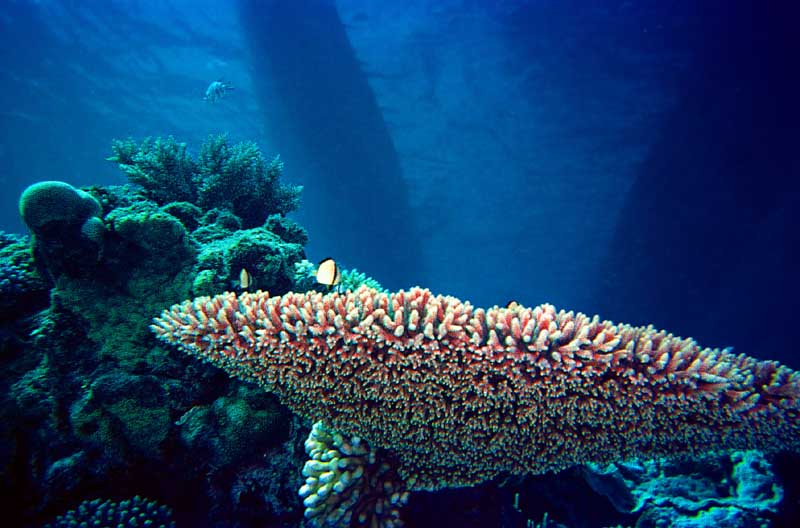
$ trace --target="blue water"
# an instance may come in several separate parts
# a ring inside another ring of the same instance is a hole
[[[548,303],[622,322],[654,325],[713,347],[733,346],[735,351],[800,367],[793,334],[800,305],[800,69],[797,62],[796,7],[787,2],[709,1],[509,1],[224,0],[113,1],[101,2],[5,0],[0,7],[0,231],[26,233],[16,209],[23,188],[40,180],[63,180],[76,186],[122,184],[126,177],[108,158],[112,138],[172,135],[195,153],[210,134],[227,133],[233,141],[254,140],[269,157],[279,153],[285,163],[284,181],[304,186],[301,207],[291,216],[310,232],[305,256],[314,263],[328,256],[365,272],[392,290],[418,285],[483,306]],[[236,88],[214,104],[203,99],[208,84],[225,79]]]

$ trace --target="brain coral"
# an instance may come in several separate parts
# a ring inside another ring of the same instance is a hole
[[[471,485],[501,474],[541,473],[587,462],[608,462],[633,457],[700,453],[712,448],[797,449],[800,445],[800,375],[773,361],[760,361],[724,350],[702,348],[695,342],[653,328],[610,323],[578,313],[555,310],[552,306],[475,309],[468,303],[418,288],[389,294],[363,287],[353,293],[290,293],[277,297],[261,292],[203,297],[166,309],[151,328],[161,339],[277,394],[293,411],[348,436],[356,436],[390,453],[397,460],[398,472],[412,490]]]

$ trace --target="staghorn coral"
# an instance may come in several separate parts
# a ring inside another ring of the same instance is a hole
[[[270,214],[284,215],[296,209],[299,205],[299,198],[302,187],[281,185],[279,179],[283,170],[283,163],[278,156],[267,162],[255,142],[243,142],[230,146],[226,135],[210,136],[202,146],[198,161],[198,203],[205,209],[219,208],[232,211],[242,219],[245,228],[261,226]]]
[[[234,213],[246,228],[261,226],[271,214],[284,215],[298,208],[302,187],[281,184],[279,180],[283,169],[283,163],[278,156],[267,162],[255,142],[245,142],[229,145],[227,135],[210,136],[201,147],[199,157],[195,161],[187,151],[186,144],[177,142],[171,135],[167,138],[147,138],[138,144],[133,140],[115,140],[112,144],[113,155],[106,159],[116,162],[132,182],[141,186],[148,198],[163,206],[173,202],[185,202],[198,206],[204,211],[218,209]]]
[[[164,311],[151,328],[159,338],[224,369],[230,374],[274,392],[294,411],[346,435],[359,437],[390,452],[410,490],[472,485],[503,473],[524,474],[556,471],[575,464],[667,455],[696,455],[712,448],[798,449],[800,375],[780,364],[698,346],[693,340],[680,338],[653,328],[614,324],[574,312],[557,311],[551,306],[477,309],[452,297],[435,296],[421,288],[389,294],[363,288],[342,294],[291,293],[276,298],[264,293],[227,294],[187,301]]]
[[[318,286],[316,279],[316,266],[311,262],[306,259],[304,259],[294,264],[293,285],[293,289],[300,292],[307,291],[311,291]]]
[[[130,181],[141,186],[148,197],[160,205],[170,202],[183,201],[194,203],[197,199],[197,186],[195,178],[196,166],[188,152],[186,143],[180,143],[170,136],[166,138],[146,138],[138,145],[133,139],[115,140],[111,144],[112,155],[106,160],[116,162],[127,175]]]

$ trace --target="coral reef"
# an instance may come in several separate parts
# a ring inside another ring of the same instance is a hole
[[[297,496],[297,489],[301,486],[302,480],[300,472],[305,459],[302,447],[303,439],[307,429],[296,416],[282,419],[282,423],[289,425],[289,432],[283,444],[269,449],[261,459],[254,463],[239,466],[235,477],[229,489],[230,507],[227,517],[241,519],[244,526],[262,526],[267,518],[270,526],[297,526],[302,518],[302,504]],[[270,444],[274,444],[279,437],[273,433],[270,438]],[[255,398],[259,391],[256,387],[251,387]],[[259,397],[263,402],[263,392]]]
[[[783,498],[783,491],[763,453],[751,450],[707,454],[695,460],[674,460],[662,458],[644,461],[633,460],[605,465],[590,464],[584,467],[585,479],[597,492],[606,495],[619,512],[640,514],[636,526],[640,528],[656,528],[662,526],[684,527],[723,526],[727,528],[744,528],[754,526],[768,526],[772,516]]]
[[[136,496],[131,499],[118,502],[97,499],[84,501],[75,509],[68,512],[51,523],[46,524],[43,528],[55,528],[94,527],[133,527],[174,528],[176,524],[172,520],[172,513],[169,508],[152,501]]]
[[[197,515],[204,518],[235,510],[230,490],[246,467],[263,467],[263,455],[284,451],[292,415],[274,399],[242,386],[159,345],[147,328],[163,307],[200,293],[213,294],[239,287],[240,270],[246,267],[252,275],[251,286],[284,293],[291,287],[295,263],[304,258],[305,229],[282,215],[297,206],[299,188],[280,184],[280,163],[267,163],[252,144],[228,147],[217,156],[226,178],[251,177],[248,198],[240,194],[215,202],[198,177],[205,164],[193,162],[184,146],[171,139],[114,143],[115,155],[133,184],[79,189],[57,181],[33,185],[20,197],[20,211],[33,234],[32,238],[0,235],[0,313],[4,316],[0,331],[5,375],[0,394],[0,459],[1,491],[18,505],[10,524],[32,526],[55,514],[65,501],[79,503],[113,480],[116,490],[170,497],[170,505],[181,500],[180,489],[155,489],[162,482],[177,481],[212,498]],[[297,507],[276,508],[290,525],[302,515],[294,492],[290,493]],[[273,474],[292,475],[299,462],[291,470],[275,464]],[[253,516],[253,523],[263,525],[269,511]]]
[[[232,376],[261,385],[303,417],[321,421],[342,434],[359,437],[396,457],[398,474],[408,482],[410,490],[472,485],[504,473],[525,474],[559,470],[579,463],[616,461],[632,457],[695,455],[713,448],[798,449],[800,375],[783,366],[715,349],[703,349],[694,342],[648,327],[617,325],[573,312],[556,312],[552,306],[477,309],[454,298],[437,296],[421,288],[387,294],[364,288],[343,294],[293,293],[275,297],[262,292],[199,298],[166,309],[151,327],[160,339],[224,369]]]
[[[593,495],[595,504],[606,500],[589,489],[582,476],[539,477],[535,484],[519,484],[527,510],[512,508],[511,492],[496,482],[470,489],[451,490],[500,475],[535,473],[575,463],[673,451],[693,454],[713,444],[773,447],[796,445],[797,375],[778,365],[714,350],[651,329],[614,325],[548,307],[477,310],[452,298],[435,297],[425,290],[389,294],[364,273],[346,269],[332,293],[290,294],[289,290],[328,290],[315,282],[315,266],[304,259],[305,229],[284,215],[297,206],[299,188],[280,184],[281,160],[264,158],[251,142],[230,146],[225,137],[211,138],[195,160],[174,138],[114,143],[114,158],[131,179],[130,185],[75,188],[62,182],[43,182],[26,190],[19,206],[33,236],[0,235],[0,351],[5,362],[0,394],[0,492],[12,504],[3,521],[12,526],[40,526],[71,505],[113,489],[112,500],[144,493],[174,507],[188,526],[297,526],[303,515],[315,526],[357,525],[398,526],[401,506],[411,521],[430,518],[449,499],[442,524],[503,519],[541,519],[545,510],[573,526],[564,497]],[[55,527],[108,522],[149,525],[140,515],[164,512],[140,498],[125,502],[90,501],[50,525]],[[736,496],[770,500],[768,473],[756,458],[728,464]],[[165,306],[206,295],[163,314],[156,339],[148,327]],[[205,365],[167,345],[174,341],[209,360]],[[665,502],[649,502],[641,510],[662,515],[668,515]],[[215,363],[260,386],[242,384],[213,367]],[[609,506],[597,519],[630,520]],[[276,393],[301,416],[294,415],[263,387]],[[748,466],[764,480],[742,476]],[[224,294],[245,289],[273,293]]]
[[[141,186],[149,198],[161,206],[170,202],[196,202],[198,192],[195,174],[196,168],[195,163],[187,151],[187,143],[180,143],[170,136],[166,138],[146,138],[139,143],[131,139],[113,141],[111,147],[113,155],[106,159],[117,163],[131,182]]]
[[[297,206],[299,188],[281,186],[279,166],[268,171],[262,157],[254,145],[228,147],[223,137],[209,143],[225,151],[213,157],[206,145],[202,162],[198,166],[189,156],[184,145],[170,139],[114,142],[114,157],[138,187],[93,187],[84,191],[56,181],[32,185],[20,198],[20,210],[36,236],[34,250],[42,269],[58,284],[53,293],[53,305],[68,310],[86,321],[87,335],[102,346],[101,356],[136,362],[151,317],[163,306],[189,296],[214,293],[233,288],[243,267],[254,276],[253,287],[285,292],[291,287],[292,265],[303,257],[302,245],[284,238],[305,242],[305,230],[281,214]],[[249,206],[233,210],[232,201],[224,202],[232,208],[211,208],[201,198],[199,173],[208,178],[209,163],[228,167],[226,174],[233,179],[247,169],[247,177],[259,179],[260,198],[273,200],[269,203],[248,202]],[[100,246],[81,242],[90,225],[98,224],[104,234]],[[257,210],[264,225],[241,231],[245,222],[236,212],[253,216]],[[280,234],[270,232],[269,225],[277,227]],[[63,211],[58,214],[48,212],[53,208]]]

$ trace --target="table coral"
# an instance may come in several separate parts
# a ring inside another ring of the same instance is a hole
[[[552,306],[475,309],[468,303],[418,288],[387,294],[364,287],[344,293],[291,293],[276,297],[263,292],[202,297],[166,309],[151,328],[159,338],[278,395],[293,411],[345,435],[356,436],[390,453],[411,490],[473,485],[502,473],[537,474],[587,462],[608,462],[629,458],[702,453],[711,448],[798,449],[800,375],[776,362],[758,360],[724,350],[701,348],[696,342],[652,328],[615,324],[579,313],[558,311]]]

